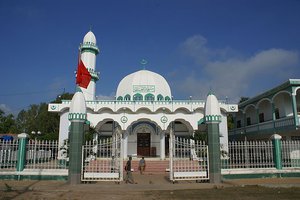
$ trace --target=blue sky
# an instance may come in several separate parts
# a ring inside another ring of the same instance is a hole
[[[100,79],[97,83],[97,95],[102,98],[109,98],[113,97],[119,82],[126,75],[142,68],[139,62],[144,57],[148,62],[147,69],[163,75],[169,83],[175,99],[187,99],[191,95],[194,99],[205,98],[210,88],[214,91],[219,99],[223,99],[227,96],[231,102],[237,102],[241,96],[253,96],[278,85],[290,78],[300,78],[300,1],[296,0],[227,0],[100,0],[96,1],[56,0],[47,1],[41,0],[31,1],[1,0],[0,5],[1,42],[0,49],[1,63],[0,108],[8,113],[17,113],[22,109],[26,109],[31,104],[37,104],[41,102],[50,102],[61,92],[74,92],[75,84],[74,72],[77,64],[77,48],[92,25],[92,30],[97,38],[97,43],[101,51],[97,58],[96,70],[101,72]]]

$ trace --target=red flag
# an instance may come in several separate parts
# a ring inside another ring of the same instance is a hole
[[[77,70],[76,83],[76,85],[77,83],[80,87],[87,88],[90,82],[91,78],[91,77],[90,73],[89,73],[81,59],[80,59]]]

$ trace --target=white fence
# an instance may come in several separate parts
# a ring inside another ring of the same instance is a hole
[[[17,158],[18,144],[18,140],[15,140],[11,141],[1,141],[0,144],[0,167],[1,171],[14,171],[16,170]]]
[[[114,135],[116,136],[105,139],[99,140],[96,144],[91,141],[87,142],[83,147],[82,154],[83,152],[82,169],[82,181],[123,181],[123,159],[121,155],[121,134]]]
[[[296,141],[281,141],[282,151],[281,155],[282,159],[282,166],[287,168],[291,168],[300,167],[300,141],[298,140]]]
[[[29,141],[26,147],[26,156],[25,169],[66,169],[67,165],[66,164],[62,164],[57,158],[58,158],[58,141],[54,141],[34,140],[29,140]]]
[[[208,158],[208,147],[205,143],[201,141],[197,141],[190,139],[181,138],[173,136],[173,140],[171,136],[170,139],[170,181],[183,180],[204,180],[209,179],[208,166],[209,163]]]
[[[228,146],[229,151],[227,156],[223,156],[222,163],[222,167],[223,169],[246,168],[274,168],[275,166],[273,156],[273,148],[272,141],[238,141],[236,142],[229,142]]]

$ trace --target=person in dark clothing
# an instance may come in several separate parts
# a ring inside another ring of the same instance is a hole
[[[125,167],[126,175],[124,181],[125,179],[125,183],[129,183],[133,184],[134,182],[134,181],[131,170],[131,163],[132,157],[130,156],[128,161],[127,162]]]

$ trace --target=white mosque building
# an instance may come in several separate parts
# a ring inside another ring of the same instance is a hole
[[[92,79],[87,89],[81,88],[86,101],[87,119],[92,127],[94,127],[97,133],[94,137],[95,142],[101,138],[110,137],[116,132],[122,133],[123,158],[127,158],[128,155],[151,157],[158,157],[162,160],[168,157],[169,147],[169,139],[170,129],[174,132],[175,136],[188,138],[193,135],[196,130],[200,129],[205,130],[204,118],[205,106],[205,100],[174,100],[170,86],[163,76],[154,72],[143,69],[125,76],[120,82],[116,91],[116,96],[114,100],[100,100],[95,98],[96,82],[99,78],[99,74],[96,70],[96,56],[99,52],[96,42],[96,37],[90,30],[84,37],[83,42],[80,46],[81,58],[84,64],[92,76]],[[59,142],[61,146],[68,137],[70,122],[68,118],[71,100],[64,100],[59,104],[49,104],[48,111],[59,113],[60,117],[59,138]],[[220,139],[221,147],[226,151],[228,146],[227,114],[231,112],[237,112],[239,107],[235,104],[229,104],[225,101],[219,101],[219,104],[222,120],[219,126],[220,130]]]

